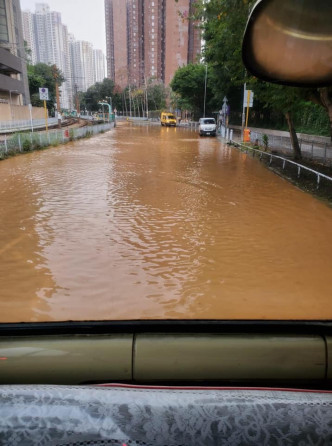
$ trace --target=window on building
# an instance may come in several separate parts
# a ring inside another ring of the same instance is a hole
[[[0,42],[7,42],[9,41],[8,30],[6,13],[5,0],[0,0]]]

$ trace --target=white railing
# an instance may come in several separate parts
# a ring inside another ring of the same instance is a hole
[[[35,132],[17,133],[9,137],[6,134],[0,144],[0,159],[6,158],[9,154],[13,154],[21,152],[29,152],[34,150],[38,150],[51,145],[55,146],[86,137],[110,130],[115,125],[112,123],[106,123],[93,126],[88,126],[76,128],[67,128],[56,130],[51,130],[47,132]]]
[[[31,127],[36,128],[41,128],[45,127],[45,119],[40,119],[36,120],[36,119],[32,121],[32,127],[31,124],[31,120],[27,120],[7,121],[0,121],[0,133],[3,133],[7,131],[12,132],[10,131],[27,130],[31,129]],[[58,122],[57,118],[48,118],[48,125],[54,125]]]
[[[331,143],[327,143],[325,138],[317,137],[317,140],[314,140],[312,136],[310,140],[306,138],[300,137],[299,139],[299,143],[302,154],[306,157],[312,159],[324,159],[326,163],[326,161],[332,161],[332,147]],[[289,136],[274,135],[266,133],[268,140],[268,147],[271,149],[280,149],[288,153],[292,152],[291,140]],[[264,133],[252,131],[250,135],[251,142],[254,143],[258,141],[259,145],[263,145],[263,137]]]
[[[332,181],[332,177],[330,177],[322,173],[308,167],[304,165],[288,159],[281,156],[277,155],[254,148],[241,143],[236,142],[231,140],[230,142],[241,150],[247,153],[250,152],[254,155],[258,153],[261,160],[265,155],[269,160],[269,164],[271,165],[273,159],[278,159],[282,161],[282,169],[284,169],[287,163],[297,166],[297,172],[299,178],[302,170],[308,171],[316,175],[317,179],[317,189],[319,186],[321,178],[323,178],[329,181]]]

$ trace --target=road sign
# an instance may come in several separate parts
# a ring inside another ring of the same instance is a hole
[[[244,95],[244,101],[243,106],[246,107],[248,106],[247,104],[248,94],[250,95],[249,104],[249,107],[253,107],[253,104],[254,92],[250,90],[245,90]]]
[[[39,92],[40,100],[49,100],[49,92],[48,88],[47,88],[41,87],[43,88],[39,88]]]

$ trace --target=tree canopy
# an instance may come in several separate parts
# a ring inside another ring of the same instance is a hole
[[[31,103],[33,106],[42,107],[44,102],[39,99],[39,88],[48,88],[49,92],[49,99],[47,102],[47,109],[52,110],[56,101],[56,83],[55,74],[57,79],[59,86],[66,80],[60,70],[53,66],[42,63],[39,63],[35,65],[28,65],[27,67],[29,87],[31,100]]]
[[[205,78],[207,79],[206,98],[206,111],[209,115],[213,110],[213,95],[211,86],[212,82],[210,75],[212,73],[211,69],[206,72],[207,67],[202,64],[189,64],[189,65],[179,68],[176,72],[172,80],[170,85],[173,91],[179,95],[178,104],[179,105],[183,104],[194,112],[196,118],[203,116],[204,107],[205,85]]]
[[[141,87],[132,86],[128,86],[122,90],[117,86],[114,83],[111,79],[105,78],[102,82],[98,82],[93,85],[85,92],[80,94],[80,99],[81,107],[94,112],[100,110],[100,106],[98,103],[101,101],[105,101],[109,102],[109,98],[111,98],[113,109],[116,108],[120,113],[121,109],[124,113],[129,114],[131,108],[134,113],[138,115],[146,115],[148,111],[159,110],[163,109],[166,105],[167,92],[164,85],[155,81],[154,79],[149,79],[145,85]]]
[[[303,123],[303,116],[315,115],[317,119],[310,119],[311,124],[316,123],[318,132],[325,133],[329,128],[328,121],[332,126],[332,89],[305,89],[280,86],[258,80],[245,70],[242,60],[242,43],[243,35],[250,11],[256,0],[195,0],[195,19],[201,23],[204,41],[203,56],[208,66],[209,105],[217,110],[222,107],[223,97],[227,96],[231,110],[236,111],[237,116],[241,115],[244,83],[255,92],[254,108],[250,111],[257,117],[267,114],[273,117],[272,121],[281,121],[287,124],[290,131],[294,136],[293,145],[295,156],[300,157],[300,150],[297,143],[293,116],[297,122]],[[171,84],[173,91],[180,95],[181,99],[191,105],[194,111],[202,109],[202,92],[198,88],[199,80],[195,89],[192,77],[200,78],[198,74],[202,68],[197,68],[197,73],[190,65],[187,72],[183,67],[178,69]],[[319,108],[310,104],[310,101],[323,107],[326,115],[324,119]],[[189,87],[185,86],[186,82]]]

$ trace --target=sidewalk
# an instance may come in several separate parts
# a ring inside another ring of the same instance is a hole
[[[297,133],[298,138],[303,158],[309,160],[315,160],[331,166],[332,164],[332,146],[330,138],[316,135],[312,135]],[[289,132],[276,130],[254,128],[250,127],[251,132],[250,137],[250,141],[253,145],[257,140],[260,147],[263,147],[263,135],[268,135],[268,151],[276,152],[287,157],[292,156],[293,153],[290,136]],[[230,126],[236,133],[232,140],[239,142],[241,139],[241,133],[242,128],[239,126]]]
[[[302,133],[297,133],[298,138],[303,141],[308,142],[313,142],[319,144],[327,145],[331,145],[331,138],[318,135],[314,135]],[[257,133],[261,134],[265,134],[273,136],[277,136],[281,137],[290,138],[290,133],[287,131],[268,129],[249,127],[251,131]],[[229,127],[233,129],[237,132],[241,132],[243,127],[239,126],[234,126],[230,125]]]

